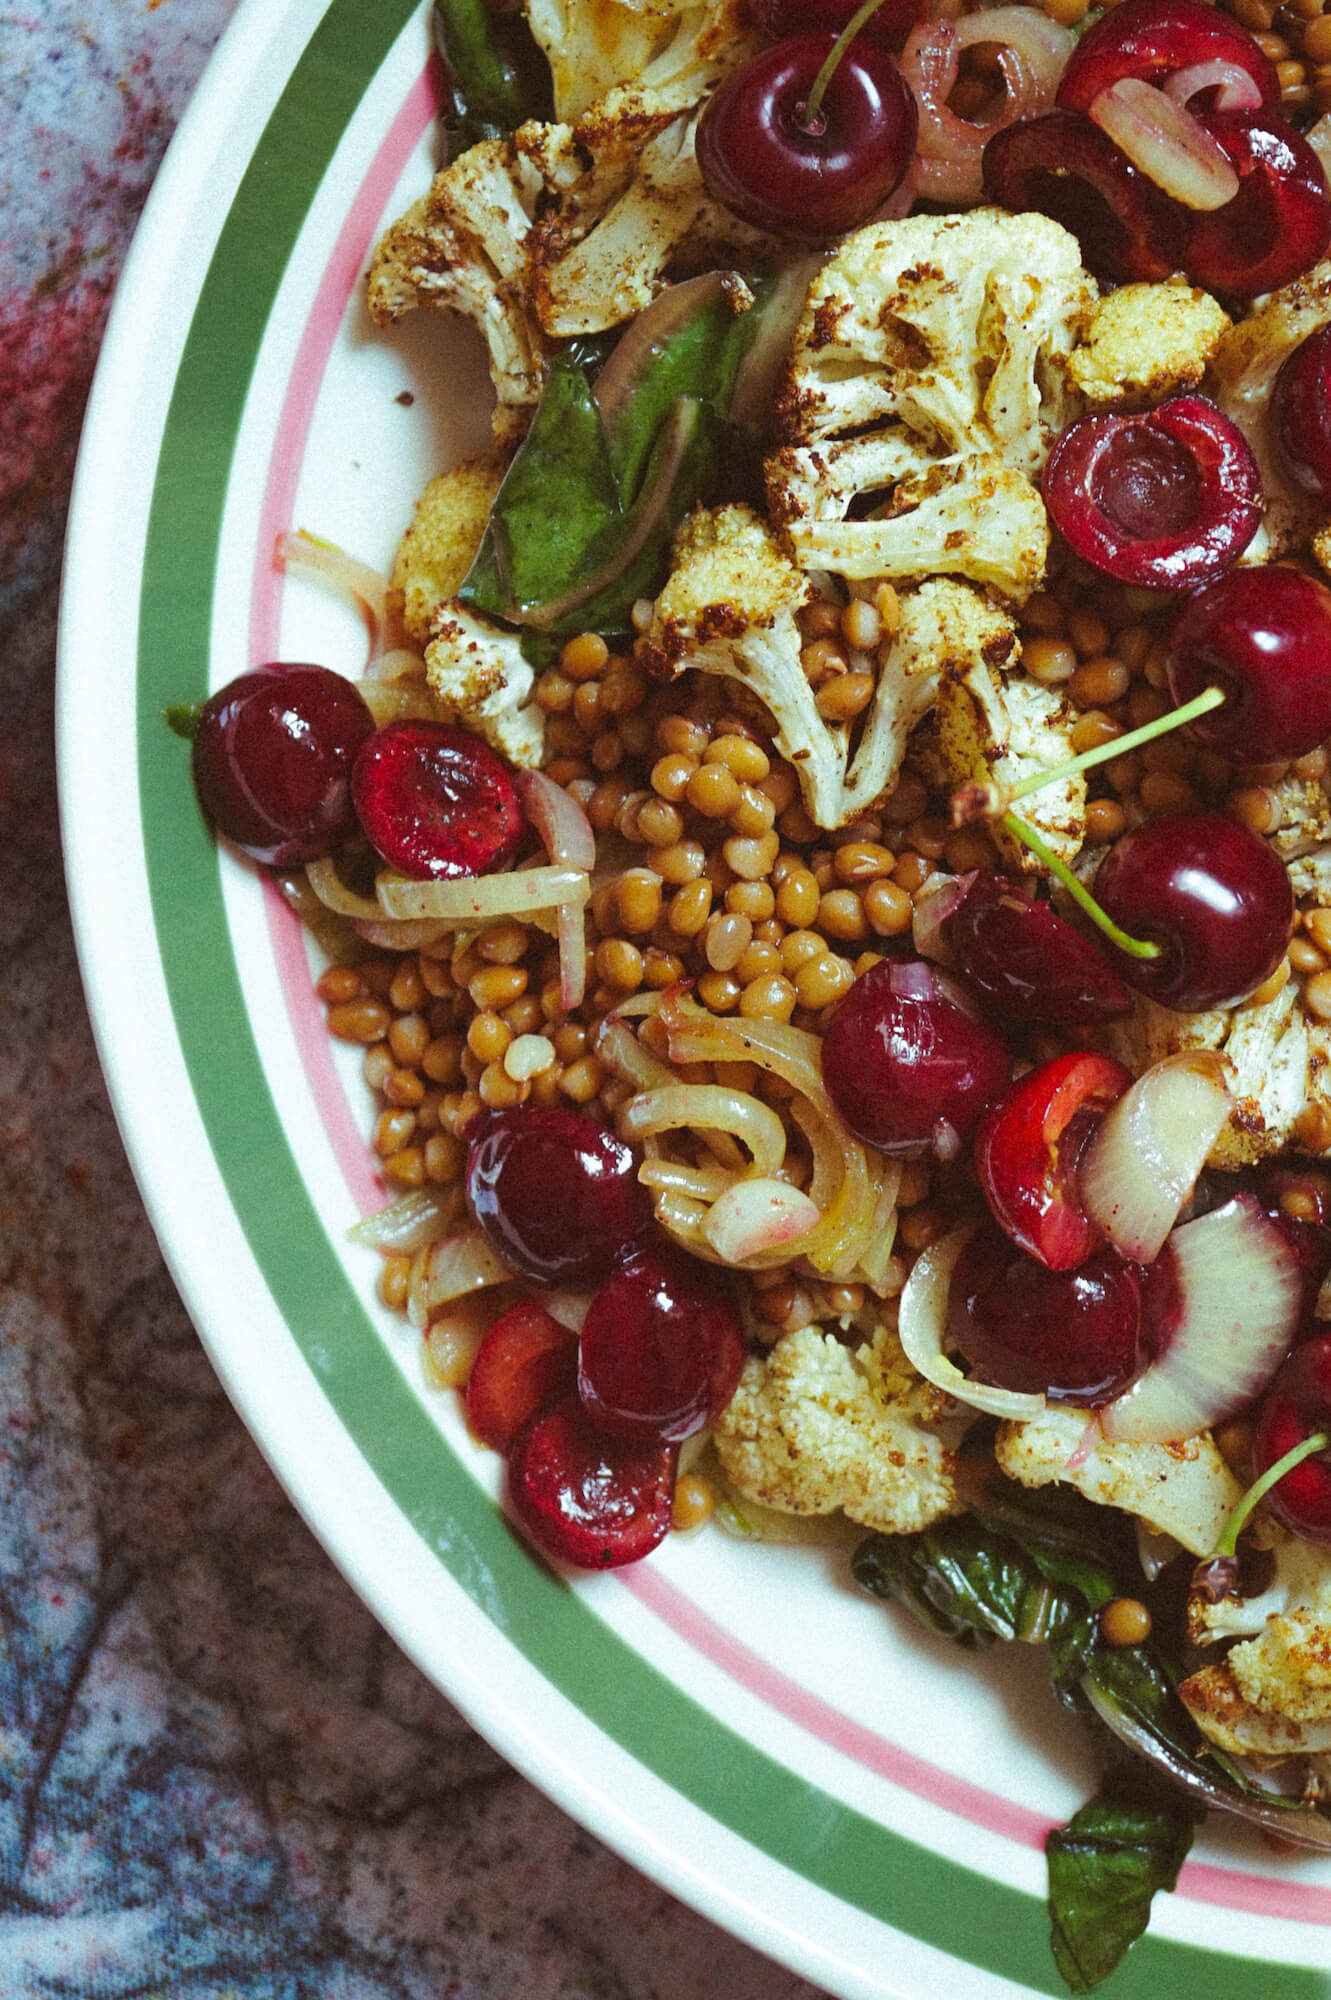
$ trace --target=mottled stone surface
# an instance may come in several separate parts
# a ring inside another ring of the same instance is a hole
[[[620,1863],[516,1777],[402,1657],[347,1589],[288,1506],[224,1399],[164,1271],[117,1140],[85,1017],[61,886],[51,733],[56,594],[65,508],[83,402],[117,269],[172,125],[233,5],[228,0],[30,0],[25,11],[0,11],[0,667],[0,942],[4,971],[0,1058],[0,2000],[109,2000],[148,1995],[217,2000],[685,2000],[810,2000],[811,1989],[727,1938]]]

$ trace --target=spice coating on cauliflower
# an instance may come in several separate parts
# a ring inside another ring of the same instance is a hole
[[[557,118],[572,121],[624,79],[636,79],[677,110],[692,106],[754,47],[756,38],[740,0],[528,0],[526,12],[529,25],[550,66]]]
[[[1182,1684],[1180,1694],[1206,1737],[1234,1754],[1275,1755],[1297,1753],[1316,1754],[1331,1749],[1331,1553],[1276,1530],[1273,1578],[1259,1594],[1246,1598],[1234,1593],[1214,1604],[1195,1591],[1189,1605],[1189,1632],[1195,1645],[1235,1639],[1224,1660],[1204,1667]]]
[[[1209,1555],[1216,1546],[1228,1518],[1241,1497],[1241,1489],[1208,1432],[1172,1444],[1098,1440],[1084,1450],[1090,1413],[1078,1408],[1051,1406],[1036,1419],[1001,1426],[994,1453],[1002,1470],[1028,1488],[1056,1483],[1069,1483],[1094,1503],[1113,1506],[1140,1519],[1153,1531],[1169,1536],[1196,1556]]]
[[[947,579],[932,580],[902,595],[897,630],[879,646],[875,662],[877,686],[856,741],[849,723],[824,720],[802,663],[798,612],[817,597],[809,578],[785,555],[772,533],[749,507],[736,505],[692,513],[677,534],[670,577],[660,595],[638,656],[658,675],[668,676],[687,667],[735,678],[765,706],[775,726],[775,745],[798,771],[806,807],[816,824],[836,828],[869,809],[896,781],[911,731],[932,706],[945,673],[967,671],[977,659],[1005,665],[1018,651],[1015,629],[1005,615],[969,586]]]
[[[713,1435],[721,1466],[741,1494],[767,1507],[798,1515],[822,1515],[841,1510],[860,1524],[887,1533],[910,1533],[961,1509],[956,1480],[956,1447],[974,1415],[919,1379],[903,1361],[894,1334],[881,1327],[872,1342],[854,1351],[813,1325],[783,1336],[767,1354],[749,1359],[738,1389]]]
[[[400,542],[391,577],[391,589],[400,594],[402,620],[408,637],[423,650],[430,640],[433,617],[440,606],[456,596],[480,544],[505,465],[500,454],[490,453],[476,456],[428,483],[418,503],[413,521]]]
[[[1084,338],[1069,357],[1069,377],[1089,406],[1100,409],[1123,404],[1150,403],[1200,386],[1219,341],[1232,324],[1227,314],[1211,295],[1177,277],[1163,284],[1125,284],[1101,300],[1093,312]]]
[[[1072,758],[1074,713],[1060,693],[1021,673],[1006,673],[983,655],[964,666],[951,666],[940,684],[937,706],[938,745],[948,781],[954,787],[973,785],[1002,791]],[[1085,832],[1086,778],[1079,772],[1046,785],[1019,804],[1020,817],[1035,827],[1058,858],[1070,866],[1081,849]],[[1042,865],[1031,851],[995,822],[991,830],[1008,872],[1038,873]]]
[[[853,576],[957,573],[994,586],[1020,603],[1043,577],[1049,530],[1034,481],[1069,408],[1066,368],[1073,340],[1098,298],[1073,236],[1045,218],[982,210],[880,223],[854,233],[815,278],[795,336],[788,379],[777,400],[782,446],[767,463],[769,503],[802,561]],[[868,518],[846,519],[853,502],[866,493],[883,495]]]

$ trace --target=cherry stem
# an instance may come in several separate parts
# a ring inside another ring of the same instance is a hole
[[[882,4],[882,0],[865,0],[844,27],[821,66],[808,97],[799,114],[803,129],[811,136],[821,136],[823,125],[820,117],[822,100],[849,44]]]
[[[1009,810],[1003,814],[999,823],[1010,835],[1026,846],[1059,882],[1092,922],[1123,952],[1138,959],[1153,959],[1161,955],[1161,947],[1154,942],[1133,938],[1114,923],[1085,886],[1028,822]]]
[[[1016,801],[1100,764],[1115,759],[1214,710],[1227,699],[1225,691],[1213,685],[1187,703],[1122,736],[1118,736],[1057,765],[1037,771],[1010,788],[976,784],[962,786],[952,800],[952,824],[960,826],[978,818],[996,818],[1009,835],[1028,848],[1060,883],[1075,903],[1119,950],[1141,961],[1159,958],[1162,947],[1152,941],[1133,938],[1113,922],[1091,893],[1029,823],[1010,809]]]
[[[1303,1461],[1331,1444],[1331,1436],[1321,1430],[1311,1434],[1272,1464],[1251,1486],[1230,1515],[1214,1552],[1217,1557],[1233,1556],[1236,1551],[1238,1537],[1257,1504],[1276,1483]]]
[[[1049,785],[1121,756],[1206,714],[1223,704],[1227,697],[1221,688],[1212,686],[1187,703],[1121,736],[1116,737],[1057,765],[1033,774],[1020,782],[1004,795],[1008,805]]]

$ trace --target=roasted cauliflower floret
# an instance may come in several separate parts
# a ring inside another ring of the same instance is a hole
[[[1273,293],[1221,338],[1210,365],[1216,402],[1244,434],[1260,468],[1264,494],[1264,520],[1241,558],[1246,563],[1261,563],[1305,545],[1324,522],[1324,510],[1290,483],[1271,447],[1266,413],[1275,376],[1286,358],[1307,337],[1331,320],[1331,260],[1326,260],[1289,285]]]
[[[815,279],[795,339],[780,411],[785,439],[801,444],[886,422],[902,427],[922,457],[986,451],[1028,475],[1038,474],[1051,439],[1069,415],[1065,370],[1076,332],[1095,304],[1098,289],[1082,267],[1076,238],[1046,217],[980,209],[958,214],[914,217],[871,225],[848,238]]]
[[[738,0],[527,0],[527,21],[551,68],[557,118],[575,120],[616,85],[635,79],[679,110],[693,105],[752,49],[756,37]]]
[[[749,1359],[735,1395],[713,1434],[722,1468],[741,1494],[767,1507],[796,1515],[825,1515],[840,1510],[862,1525],[888,1533],[910,1533],[958,1510],[955,1451],[972,1415],[916,1376],[905,1363],[894,1335],[881,1328],[872,1342],[854,1351],[813,1325],[783,1336],[767,1354]]]
[[[783,552],[770,532],[749,507],[698,510],[685,521],[676,539],[670,578],[657,599],[640,655],[654,671],[665,677],[691,667],[741,682],[771,715],[777,748],[799,773],[806,808],[817,824],[835,828],[865,811],[896,782],[910,732],[932,706],[943,674],[984,658],[1001,667],[1015,656],[1018,642],[1011,622],[975,590],[950,580],[932,580],[902,595],[900,625],[865,664],[877,674],[877,686],[855,742],[850,724],[824,721],[800,658],[802,640],[796,614],[816,596],[811,583]]]
[[[1208,1433],[1170,1444],[1098,1440],[1087,1450],[1081,1450],[1090,1417],[1084,1409],[1051,1407],[1036,1419],[1002,1425],[996,1443],[996,1459],[1002,1470],[1028,1488],[1057,1483],[1069,1483],[1094,1503],[1118,1507],[1198,1556],[1210,1555],[1243,1491]]]
[[[1196,1643],[1237,1638],[1223,1661],[1202,1670],[1183,1683],[1180,1693],[1205,1736],[1236,1754],[1318,1753],[1331,1749],[1331,1554],[1291,1536],[1282,1536],[1274,1547],[1275,1576],[1262,1594],[1245,1599],[1235,1595],[1212,1605],[1195,1592],[1189,1610],[1190,1633]]]
[[[534,677],[516,636],[452,601],[435,608],[431,639],[425,650],[428,681],[439,718],[473,729],[511,762],[522,768],[537,768],[541,762],[544,740],[544,715],[531,698]]]
[[[1130,283],[1107,295],[1095,308],[1083,341],[1073,350],[1069,363],[1069,376],[1081,396],[1094,408],[1156,402],[1167,396],[1199,387],[1214,350],[1232,321],[1211,295],[1176,277],[1165,283]]]
[[[983,658],[948,670],[940,686],[936,711],[937,741],[946,777],[954,788],[972,785],[1001,792],[1073,756],[1071,730],[1076,717],[1060,693],[1019,672],[1004,672]],[[1085,827],[1086,783],[1081,773],[1051,783],[1019,802],[1019,815],[1034,826],[1061,860],[1070,865],[1081,848]],[[1041,865],[1031,851],[1008,835],[995,820],[991,828],[1009,871],[1035,873]]]
[[[412,523],[399,544],[391,577],[391,588],[401,596],[403,625],[414,644],[423,650],[430,638],[432,617],[440,605],[456,596],[479,546],[505,466],[501,455],[494,453],[477,456],[429,482],[418,503]]]
[[[992,587],[1018,603],[1025,600],[1042,580],[1050,530],[1043,502],[1031,481],[990,452],[923,460],[899,435],[889,432],[809,447],[785,447],[767,457],[765,475],[769,510],[796,558],[805,568],[824,569],[853,579],[958,575]],[[881,491],[881,504],[848,519],[851,507]]]
[[[814,279],[795,337],[789,374],[777,401],[781,445],[767,464],[768,505],[801,563],[855,577],[960,573],[1023,602],[1043,576],[1049,530],[1035,480],[1054,434],[1070,412],[1065,369],[1075,333],[1096,302],[1096,286],[1081,267],[1076,239],[1047,218],[984,210],[879,223],[854,233]]]
[[[1210,1154],[1209,1165],[1234,1171],[1289,1147],[1299,1150],[1301,1124],[1309,1106],[1320,1106],[1331,1114],[1331,1029],[1304,1012],[1297,980],[1290,980],[1274,997],[1232,1008],[1185,1015],[1138,998],[1131,1013],[1102,1031],[1101,1046],[1138,1073],[1165,1056],[1181,1050],[1207,1048],[1223,1053],[1233,1107]]]
[[[526,123],[508,138],[479,142],[436,176],[429,193],[389,230],[376,251],[369,280],[369,309],[380,323],[396,319],[419,304],[450,309],[472,320],[487,340],[501,418],[538,400],[552,343],[617,325],[645,307],[663,283],[677,251],[706,264],[758,256],[771,247],[766,239],[712,203],[703,186],[693,150],[694,119],[670,98],[635,85],[617,88],[569,124]]]

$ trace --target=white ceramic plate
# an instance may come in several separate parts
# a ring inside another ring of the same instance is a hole
[[[569,1811],[676,1893],[816,1982],[844,1996],[996,1996],[1063,1991],[1048,1956],[1041,1843],[1093,1782],[1078,1735],[1048,1695],[1042,1658],[1010,1648],[981,1669],[854,1591],[839,1557],[737,1544],[717,1533],[664,1549],[641,1567],[569,1587],[527,1552],[497,1505],[496,1461],[468,1443],[451,1397],[425,1387],[415,1335],[373,1305],[374,1256],[347,1243],[348,1225],[384,1200],[365,1151],[371,1109],[353,1063],[340,1065],[323,1032],[301,933],[256,875],[217,850],[196,812],[185,747],[160,718],[257,661],[286,656],[356,669],[365,643],[357,618],[313,585],[280,580],[270,558],[277,531],[301,524],[383,567],[427,476],[484,440],[489,394],[482,357],[470,340],[422,314],[388,336],[369,324],[360,281],[379,229],[424,188],[436,161],[428,8],[412,0],[247,0],[226,36],[164,166],[121,286],[90,413],[70,536],[60,686],[62,786],[71,892],[99,1043],[127,1143],[166,1255],[216,1366],[251,1429],[316,1533],[390,1631],[499,1749]],[[1241,1831],[1213,1826],[1107,1993],[1181,2000],[1306,2000],[1326,1994],[1331,1865],[1270,1857]]]

